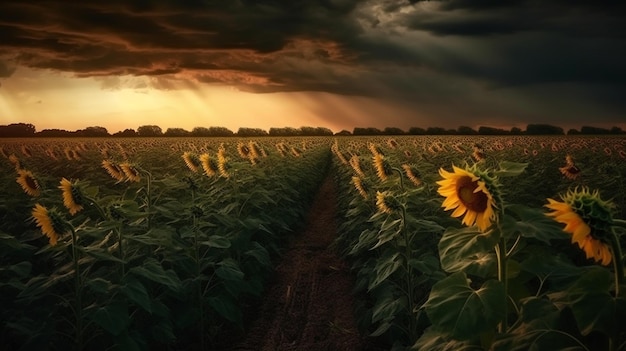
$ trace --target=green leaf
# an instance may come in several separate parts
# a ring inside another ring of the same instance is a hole
[[[10,271],[14,273],[18,278],[25,278],[29,276],[31,272],[32,268],[32,263],[27,261],[22,261],[22,262],[15,264],[5,268],[0,268],[0,271]]]
[[[385,255],[376,261],[375,273],[372,278],[373,278],[368,286],[368,291],[376,287],[385,280],[399,268],[402,266],[402,258],[398,252],[389,255],[385,259]]]
[[[475,227],[464,227],[459,229],[453,228],[448,228],[444,233],[438,245],[439,253],[442,269],[451,273],[462,271],[485,278],[491,276],[495,276],[497,268],[493,249],[498,241],[497,235],[492,231],[485,233],[481,232]]]
[[[87,280],[85,284],[94,292],[102,294],[108,293],[112,287],[112,283],[109,281],[102,278],[92,278]]]
[[[511,205],[506,207],[507,212],[504,217],[502,223],[502,231],[510,236],[518,234],[524,237],[533,238],[550,245],[550,240],[567,239],[568,235],[563,231],[561,225],[546,215],[542,210],[521,205]],[[512,211],[513,216],[507,213]]]
[[[503,318],[505,313],[505,292],[503,284],[496,280],[490,280],[477,290],[472,289],[465,273],[457,272],[433,285],[428,301],[424,305],[428,316],[433,325],[461,340],[469,340],[475,338],[482,332],[493,330]]]
[[[521,163],[506,161],[501,161],[499,164],[499,169],[494,172],[497,177],[512,177],[517,176],[524,172],[529,163]]]
[[[124,263],[124,261],[108,252],[106,249],[97,248],[93,247],[82,247],[78,246],[79,250],[92,257],[97,259],[99,261],[111,261],[119,263]]]
[[[126,304],[120,301],[117,301],[105,306],[97,308],[93,312],[89,314],[94,322],[111,334],[116,336],[122,333],[130,324],[130,320]]]
[[[610,291],[612,280],[612,275],[610,271],[598,266],[590,266],[588,270],[577,279],[571,287],[564,291],[554,293],[549,295],[556,305],[570,307],[573,313],[580,331],[582,335],[587,335],[594,331],[601,331],[609,335],[613,335],[623,329],[622,323],[622,319],[626,314],[626,301],[622,298],[615,298],[611,295]]]
[[[218,263],[218,267],[215,272],[219,277],[225,280],[231,280],[238,281],[243,280],[244,274],[241,270],[238,263],[234,260],[230,258],[227,258]]]
[[[232,322],[239,324],[241,324],[242,318],[242,314],[239,305],[236,300],[229,295],[224,294],[216,297],[210,297],[207,299],[209,304],[219,315]]]
[[[142,308],[148,312],[152,313],[152,307],[151,300],[144,285],[132,275],[127,275],[124,284],[120,289],[125,296],[131,301],[135,303]]]
[[[231,245],[231,241],[227,238],[223,236],[219,235],[213,235],[208,238],[208,240],[200,242],[201,245],[205,245],[211,247],[223,249],[229,248]]]
[[[378,300],[372,310],[372,322],[383,321],[389,321],[394,319],[399,312],[407,310],[407,304],[406,297],[403,296],[396,298],[390,295],[385,297],[381,300]]]
[[[465,340],[462,341],[453,339],[447,334],[430,327],[424,332],[411,348],[413,350],[443,351],[482,351],[485,349],[480,346]]]
[[[153,258],[147,258],[141,266],[132,267],[129,271],[129,273],[146,278],[157,283],[165,285],[173,291],[178,292],[181,287],[181,283],[176,273],[172,270],[164,270],[158,261]]]
[[[269,255],[268,251],[258,242],[255,241],[251,243],[254,248],[245,252],[244,254],[252,257],[256,259],[256,261],[264,267],[270,267],[272,264]]]

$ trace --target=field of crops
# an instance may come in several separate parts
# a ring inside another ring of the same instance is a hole
[[[626,298],[622,252],[626,213],[626,139],[614,137],[485,137],[367,137],[60,139],[1,140],[2,195],[0,205],[0,321],[0,348],[10,350],[50,349],[129,350],[204,350],[230,342],[226,338],[246,331],[245,313],[262,298],[265,285],[287,239],[297,230],[320,183],[331,173],[337,185],[339,233],[336,243],[356,277],[355,293],[359,302],[354,314],[363,335],[370,335],[382,349],[453,350],[626,350]]]

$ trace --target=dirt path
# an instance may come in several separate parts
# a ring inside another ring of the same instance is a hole
[[[351,293],[353,285],[353,279],[349,272],[349,267],[341,260],[332,244],[337,235],[335,185],[332,178],[328,177],[319,190],[307,216],[305,230],[294,236],[276,269],[275,276],[269,284],[259,314],[243,342],[232,349],[237,351],[258,350],[272,351],[289,350],[305,350],[309,351],[324,350],[362,350],[367,349],[365,340],[359,336],[353,315],[353,301]]]

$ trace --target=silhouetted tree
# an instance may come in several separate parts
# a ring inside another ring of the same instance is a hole
[[[76,135],[76,132],[66,131],[68,130],[56,129],[45,129],[35,134],[38,137],[72,137]]]
[[[547,124],[528,124],[526,130],[526,134],[531,135],[563,135],[564,133],[563,129],[560,127]]]
[[[446,130],[444,128],[438,127],[428,127],[426,130],[425,134],[430,135],[442,135],[446,134]]]
[[[112,135],[112,136],[117,137],[134,137],[138,136],[138,133],[133,129],[126,129],[123,131],[119,131],[113,134]]]
[[[334,135],[339,136],[349,136],[353,134],[349,131],[344,129],[345,130],[342,130],[334,134]]]
[[[523,133],[521,129],[517,127],[512,127],[509,133],[509,134],[514,135],[521,135]]]
[[[509,132],[503,129],[491,127],[484,126],[480,126],[478,130],[478,134],[483,135],[505,135],[509,134]]]
[[[105,137],[110,136],[107,129],[103,127],[97,126],[92,126],[86,128],[82,130],[77,131],[77,134],[82,136],[89,137]]]
[[[578,135],[581,133],[576,129],[569,129],[567,133],[567,135]]]
[[[34,124],[24,123],[13,123],[15,124],[4,125],[0,126],[0,137],[31,137],[35,135],[36,130]]]
[[[161,136],[163,135],[162,130],[159,126],[153,125],[146,125],[138,127],[137,132],[139,136],[144,137],[148,137]]]
[[[383,130],[383,134],[388,135],[402,135],[406,134],[402,129],[395,127],[387,127]]]
[[[459,126],[457,130],[457,134],[462,135],[476,135],[477,133],[477,131],[472,128],[468,126]]]
[[[233,136],[234,132],[225,127],[215,126],[211,126],[213,127],[209,127],[209,134],[210,136],[221,137],[226,137]]]
[[[249,137],[266,136],[268,135],[267,131],[264,130],[259,128],[252,128],[240,127],[237,132],[237,136]]]
[[[609,134],[610,132],[608,129],[590,126],[582,126],[580,132],[580,134],[592,135],[605,134]]]
[[[180,137],[189,136],[191,133],[188,131],[182,128],[169,128],[165,131],[164,136],[173,137]]]
[[[383,133],[380,129],[372,127],[365,128],[359,127],[355,127],[353,131],[353,135],[380,135]]]
[[[625,133],[620,127],[614,126],[610,129],[610,133],[613,134],[623,134]]]
[[[411,135],[424,135],[426,134],[426,130],[420,127],[411,127],[410,129],[409,127],[408,134]]]

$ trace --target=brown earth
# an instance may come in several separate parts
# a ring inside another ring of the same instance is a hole
[[[244,351],[253,350],[275,351],[286,350],[305,350],[309,351],[324,350],[374,350],[367,339],[359,334],[353,313],[353,297],[351,293],[354,281],[347,264],[340,257],[333,244],[337,236],[336,209],[336,190],[332,177],[327,177],[318,192],[307,215],[306,224],[302,232],[295,235],[278,263],[274,276],[269,284],[256,320],[251,323],[251,327],[242,341],[230,350]]]

